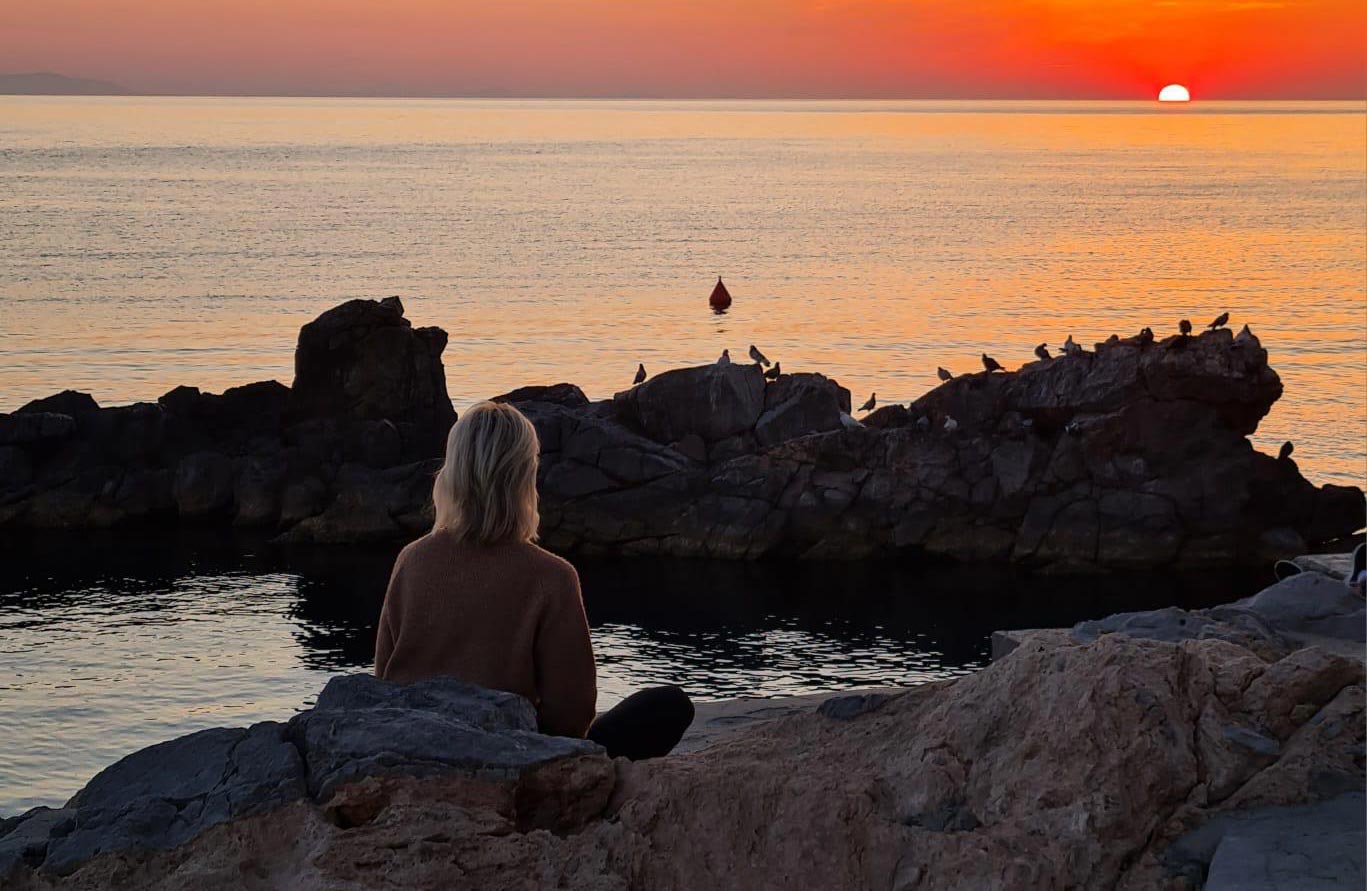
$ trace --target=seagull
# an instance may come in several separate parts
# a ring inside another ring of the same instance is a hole
[[[1294,447],[1293,443],[1289,441],[1284,442],[1279,451],[1278,458],[1279,461],[1285,461],[1289,459],[1293,453]]]
[[[720,366],[729,366],[731,363],[731,359],[729,353],[729,349],[724,349],[716,364]]]
[[[943,367],[937,367],[937,377],[943,382],[947,382],[953,379],[954,375]]]
[[[1154,341],[1154,334],[1151,328],[1145,326],[1139,333],[1137,340],[1141,347],[1147,346]]]
[[[749,348],[749,357],[757,363],[767,368],[771,363],[767,358],[755,345],[751,344]]]
[[[924,415],[917,419],[916,426],[920,431],[928,431],[932,425],[929,416]]]
[[[998,370],[1003,370],[1001,365],[993,358],[984,353],[981,356],[982,363],[985,369],[989,373]]]
[[[877,400],[876,393],[871,393],[870,397],[863,405],[859,407],[858,411],[863,412],[871,411],[875,408]]]
[[[776,381],[781,374],[781,362],[775,362],[772,367],[764,372],[764,376],[767,380]]]
[[[1229,319],[1229,312],[1223,312],[1212,321],[1207,327],[1210,330],[1214,330],[1225,326]]]
[[[1192,323],[1187,319],[1183,319],[1179,321],[1179,330],[1181,334],[1185,336],[1190,334],[1192,330]]]
[[[958,422],[951,416],[947,415],[943,424],[943,428],[945,432],[952,433],[958,429]]]
[[[1076,344],[1070,334],[1067,338],[1062,346],[1062,352],[1068,355],[1076,355],[1081,354],[1082,350],[1080,346]]]
[[[1034,355],[1042,361],[1047,361],[1052,358],[1047,348],[1047,343],[1040,343],[1034,350]]]
[[[1246,323],[1234,338],[1234,346],[1242,346],[1246,344],[1255,337]]]
[[[647,373],[643,363],[639,363],[633,382],[633,386],[638,385],[646,380],[647,376]]]
[[[1067,423],[1064,428],[1064,432],[1068,434],[1075,435],[1080,432],[1081,426],[1079,422],[1074,420]]]

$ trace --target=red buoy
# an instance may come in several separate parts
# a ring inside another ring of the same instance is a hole
[[[709,303],[713,310],[719,312],[723,311],[730,307],[732,299],[720,276],[713,290],[709,299]]]

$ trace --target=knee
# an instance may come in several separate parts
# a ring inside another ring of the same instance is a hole
[[[695,709],[691,700],[681,687],[674,685],[667,685],[658,688],[658,699],[662,707],[668,710],[670,714],[675,716],[686,725],[691,723],[695,715]]]

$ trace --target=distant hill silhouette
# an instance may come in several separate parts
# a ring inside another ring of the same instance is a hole
[[[49,72],[36,72],[32,73],[0,73],[0,95],[129,95],[129,90],[112,82],[82,78],[76,78]]]

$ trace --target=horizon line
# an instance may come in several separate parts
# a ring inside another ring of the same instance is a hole
[[[979,95],[909,96],[870,96],[716,95],[706,96],[653,94],[574,95],[570,94],[420,94],[341,92],[142,92],[138,91],[108,92],[0,92],[0,98],[152,98],[229,99],[333,99],[442,100],[478,101],[483,100],[554,101],[769,102],[1150,102],[1157,104],[1156,94],[1152,97],[1101,95],[1079,96],[1001,96]],[[1212,98],[1193,97],[1188,103],[1163,103],[1167,105],[1189,105],[1236,102],[1306,102],[1367,103],[1367,92],[1360,96],[1345,97],[1339,96],[1228,96]]]

